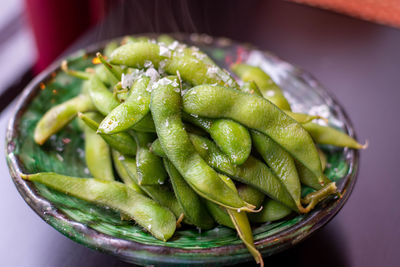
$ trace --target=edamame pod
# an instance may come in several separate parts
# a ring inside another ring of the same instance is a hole
[[[282,147],[317,176],[321,184],[323,184],[323,176],[318,153],[311,137],[302,126],[283,112],[273,104],[267,100],[229,88],[217,86],[203,85],[190,89],[183,97],[183,110],[188,113],[211,118],[230,118],[250,128],[261,132],[267,135],[278,144]]]
[[[269,100],[280,108],[286,110],[291,110],[290,106],[288,102],[284,96],[281,90],[275,82],[271,79],[269,75],[265,73],[262,69],[258,67],[245,64],[235,64],[230,67],[234,73],[239,76],[240,79],[245,82],[254,81],[264,97]]]
[[[321,162],[321,166],[323,171],[325,170],[327,163],[327,159],[325,154],[321,149],[317,147],[318,152]]]
[[[124,155],[132,156],[136,155],[137,146],[135,141],[129,134],[125,132],[120,132],[122,133],[112,134],[114,135],[99,134],[111,147],[117,150]],[[88,114],[78,113],[78,117],[89,127],[94,130],[97,131],[99,125],[98,121],[102,121],[102,117],[97,113]]]
[[[302,124],[307,123],[313,120],[318,119],[322,119],[326,120],[326,119],[320,116],[316,115],[312,115],[301,113],[296,113],[289,110],[285,110],[280,107],[282,106],[276,105],[280,108],[289,116],[296,120],[298,122]],[[257,86],[252,80],[251,82],[247,82],[242,86],[240,88],[241,91],[250,94],[257,96],[263,97],[263,96]],[[274,103],[273,101],[270,102]]]
[[[131,127],[137,123],[145,117],[149,112],[150,97],[150,93],[147,89],[150,79],[151,78],[143,76],[135,81],[131,88],[131,92],[126,101],[118,106],[110,112],[100,124],[98,131],[105,134],[112,134],[120,132],[125,130]]]
[[[145,62],[139,55],[137,51],[143,51],[147,56],[147,60],[153,63],[157,69],[162,60],[164,70],[171,75],[179,75],[179,78],[193,85],[208,84],[213,84],[226,85],[232,87],[238,87],[234,79],[225,71],[221,69],[215,64],[203,53],[194,49],[187,48],[176,42],[177,45],[166,47],[151,43],[135,43],[127,44],[115,50],[111,57],[111,62],[117,64],[121,64],[133,67],[143,67]],[[228,155],[232,155],[235,163],[240,164],[245,161],[251,149],[251,140],[247,130],[242,126],[234,122],[227,122],[216,125],[222,126],[226,126],[222,129],[216,129],[214,137],[218,139],[218,143],[221,147]],[[235,138],[231,138],[232,142],[227,139],[222,142],[224,134],[218,133],[220,131],[232,128],[234,124],[235,131],[231,133],[231,137],[239,128],[241,133],[248,135],[242,142],[237,142]]]
[[[173,192],[169,190],[167,186],[158,184],[160,185],[139,185],[142,190],[149,196],[154,200],[164,206],[171,210],[178,219],[184,212],[182,208],[176,198]],[[120,160],[125,168],[129,176],[138,184],[137,174],[136,161],[134,158],[124,156],[124,158]],[[189,224],[189,222],[185,217],[185,222]]]
[[[201,229],[211,229],[214,225],[214,221],[207,211],[200,198],[186,182],[173,165],[168,159],[164,158],[164,165],[169,175],[171,183],[173,187],[175,195],[177,199],[184,211],[185,217],[189,219],[190,222]]]
[[[146,61],[150,61],[156,68],[158,68],[160,61],[165,59],[168,57],[160,55],[160,48],[158,44],[149,42],[131,42],[126,44],[119,47],[113,51],[110,57],[110,63],[120,65],[124,65],[129,67],[138,68],[143,68]]]
[[[293,199],[298,207],[299,211],[304,211],[300,201],[301,195],[301,187],[299,178],[294,161],[290,154],[283,149],[276,143],[270,138],[259,132],[255,131],[251,131],[252,139],[255,147],[261,156],[267,164],[273,171],[280,180],[290,194]]]
[[[89,96],[87,95],[81,94],[63,103],[57,105],[48,110],[39,121],[36,126],[34,133],[34,139],[36,143],[40,145],[44,144],[47,139],[52,135],[56,133],[60,130],[67,124],[76,116],[78,112],[84,112],[89,111],[95,109]]]
[[[137,171],[137,177],[139,185],[156,185],[163,184],[167,177],[167,173],[165,169],[163,164],[162,159],[155,154],[151,153],[148,147],[156,137],[156,135],[151,133],[142,133],[138,132],[134,134],[137,145],[136,159]]]
[[[200,127],[210,134],[211,137],[217,145],[231,160],[235,164],[241,164],[246,161],[251,152],[251,146],[252,144],[249,132],[244,126],[231,120],[227,120],[219,119],[215,120],[204,118],[196,117],[183,113],[183,119],[192,123]]]
[[[324,126],[314,123],[309,122],[303,125],[303,126],[309,133],[315,142],[319,144],[323,144],[332,145],[340,147],[347,147],[355,149],[364,149],[368,146],[359,144],[356,140],[343,132],[328,126]]]
[[[224,85],[232,87],[237,87],[235,80],[230,76],[228,72],[224,71],[214,64],[211,64],[212,61],[208,60],[201,60],[205,57],[199,51],[187,50],[186,47],[178,43],[176,46],[172,47],[159,46],[158,44],[152,43],[135,42],[126,44],[114,50],[110,58],[110,63],[114,64],[123,65],[130,67],[134,67],[143,68],[146,61],[151,62],[157,69],[162,61],[163,70],[172,75],[179,75],[183,80],[188,82],[193,85],[208,84],[212,84],[216,83],[220,85]]]
[[[95,76],[92,76],[89,80],[88,90],[89,92],[90,97],[94,105],[101,114],[106,115],[110,112],[120,104],[119,101],[114,98],[113,95],[101,81],[100,79]]]
[[[217,173],[210,167],[206,163],[195,150],[184,128],[181,118],[181,96],[178,88],[172,85],[175,78],[162,78],[152,90],[150,107],[157,133],[162,147],[168,158],[178,170],[188,184],[201,196],[227,208],[250,211],[254,211],[254,206],[244,202],[237,193],[232,190],[219,178]]]
[[[206,200],[204,202],[207,207],[207,209],[215,221],[219,224],[227,227],[233,229],[235,229],[235,226],[232,221],[228,213],[227,214],[227,209],[224,208],[213,202]]]
[[[115,77],[112,76],[108,71],[103,64],[99,64],[94,67],[94,74],[104,85],[108,86],[112,86],[116,84],[118,82]]]
[[[111,180],[109,181],[115,180],[114,175],[111,157],[111,152],[109,147],[107,143],[103,140],[101,136],[97,135],[95,131],[83,123],[82,122],[84,131],[85,138],[85,158],[87,166],[90,172],[94,178],[100,179]]]
[[[245,82],[241,87],[240,85],[240,90],[243,92],[254,95],[258,96],[263,97],[261,92],[260,90],[254,81],[247,81],[249,82]]]
[[[176,226],[176,220],[174,215],[168,209],[161,206],[154,201],[136,192],[129,187],[121,183],[117,182],[88,178],[80,178],[70,177],[53,173],[39,173],[35,174],[21,174],[22,178],[28,180],[41,183],[51,188],[69,195],[117,210],[130,217],[136,221],[141,226],[148,231],[155,237],[166,242],[174,234]]]
[[[264,262],[260,253],[256,248],[254,244],[253,234],[251,228],[246,212],[240,212],[228,209],[225,211],[227,211],[232,221],[239,236],[257,263],[262,267],[264,266]],[[231,188],[237,192],[235,185],[232,180],[225,176],[220,175],[221,179]]]
[[[248,203],[252,204],[258,208],[262,203],[266,195],[258,190],[257,189],[245,184],[240,184],[236,186],[240,197],[245,201]]]
[[[311,115],[303,113],[296,113],[291,111],[285,110],[283,110],[286,114],[295,120],[299,123],[303,125],[317,119],[322,119],[326,120],[326,119],[320,116],[316,115]]]
[[[270,222],[283,219],[287,216],[292,213],[292,210],[290,209],[278,202],[268,198],[266,198],[263,203],[262,205],[263,209],[258,213],[253,214],[249,214],[249,219],[251,222],[260,223]]]
[[[225,154],[228,155],[231,160],[234,164],[242,164],[246,161],[250,154],[251,150],[251,138],[249,133],[247,129],[243,126],[231,120],[226,120],[218,119],[220,120],[215,120],[211,126],[209,133],[210,133],[211,137]]]
[[[158,36],[157,41],[159,43],[164,43],[165,45],[169,45],[173,43],[176,40],[170,36],[166,34],[161,34],[163,35]]]
[[[299,162],[295,160],[295,163],[296,167],[301,183],[310,187],[316,190],[319,190],[323,188],[323,187],[319,181],[319,179],[307,168],[302,164]],[[331,181],[325,176],[323,176],[324,184],[329,184]]]
[[[137,192],[143,195],[147,195],[146,194],[139,186],[136,182],[136,181],[131,178],[123,165],[121,161],[121,160],[125,159],[123,158],[125,157],[116,150],[112,149],[112,156],[114,164],[114,166],[120,178],[123,182],[125,184],[130,187]]]
[[[152,144],[150,147],[150,151],[155,154],[163,158],[166,158],[167,156],[164,151],[162,147],[161,146],[160,140],[158,139],[156,139]]]
[[[296,204],[299,211],[304,213],[306,211],[301,204],[301,188],[300,181],[294,161],[290,154],[277,144],[269,137],[261,133],[254,130],[250,130],[254,146],[267,164],[274,172],[291,195]],[[306,114],[296,113],[289,111],[283,111],[288,115],[300,123],[305,123],[314,118],[315,117]],[[253,83],[249,83],[247,87],[251,88],[253,94],[262,97],[261,93],[257,90],[257,86]],[[241,90],[248,90],[245,85]]]
[[[149,112],[139,121],[131,127],[133,130],[141,132],[145,132],[154,133],[156,132],[153,119],[152,118],[151,113]]]
[[[281,183],[278,177],[276,177],[266,165],[254,157],[250,156],[244,164],[240,165],[234,165],[225,154],[223,154],[213,142],[206,138],[190,134],[189,136],[192,143],[197,152],[209,165],[218,171],[223,173],[236,180],[253,187],[274,199],[285,204],[287,206],[296,211],[299,211],[296,204],[291,196],[286,189]],[[157,140],[151,145],[151,150],[155,153],[161,156],[166,156],[161,145]]]

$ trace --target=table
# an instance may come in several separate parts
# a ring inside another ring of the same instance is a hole
[[[309,71],[334,94],[347,111],[362,142],[368,138],[370,147],[361,153],[361,162],[358,180],[352,195],[342,210],[329,224],[307,240],[291,249],[266,259],[266,267],[279,264],[297,266],[396,266],[400,260],[399,240],[400,236],[400,193],[400,180],[397,174],[399,163],[398,155],[400,130],[398,115],[398,102],[400,98],[400,30],[359,20],[327,11],[281,1],[221,1],[214,5],[211,1],[200,1],[188,6],[181,3],[184,12],[200,6],[188,23],[176,22],[180,30],[206,32],[215,36],[225,36],[240,41],[252,43],[261,48],[272,51],[284,59]],[[13,186],[3,157],[0,163],[0,169],[3,175],[0,181],[0,209],[3,217],[0,223],[1,266],[129,266],[115,258],[84,247],[63,236],[44,222],[27,206]],[[97,40],[122,34],[127,29],[119,29],[103,34],[98,33],[110,26],[106,19],[105,24],[84,36],[71,50]],[[143,26],[140,21],[151,18],[137,18],[139,22],[130,27],[132,32],[163,31],[170,29],[163,23],[164,15],[152,26]],[[0,115],[0,150],[4,151],[4,132],[13,104]],[[142,12],[157,5],[143,4]],[[156,11],[156,17],[162,11]],[[131,1],[137,6],[139,2]]]

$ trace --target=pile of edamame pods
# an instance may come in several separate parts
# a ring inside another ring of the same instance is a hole
[[[241,63],[233,64],[231,70],[235,77],[215,64],[211,58],[197,48],[180,43],[168,36],[162,35],[156,41],[147,38],[125,37],[121,44],[111,42],[93,59],[99,63],[84,71],[69,69],[67,61],[62,63],[62,70],[68,74],[84,80],[79,95],[48,110],[37,124],[34,134],[34,141],[40,145],[77,117],[85,138],[85,154],[87,166],[93,178],[70,177],[54,173],[22,174],[24,179],[41,183],[51,188],[84,200],[120,211],[122,219],[133,220],[156,238],[166,241],[172,237],[176,229],[184,224],[202,229],[209,229],[219,224],[236,230],[239,236],[259,264],[263,265],[262,257],[255,247],[250,223],[262,223],[281,219],[293,213],[307,213],[328,196],[338,194],[335,183],[324,176],[325,157],[315,144],[323,144],[360,149],[365,147],[351,137],[336,129],[312,122],[322,117],[292,112],[289,104],[281,90],[266,73],[258,67]],[[302,184],[316,190],[301,199]]]

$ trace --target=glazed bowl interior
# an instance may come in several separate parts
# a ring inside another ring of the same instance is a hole
[[[50,171],[72,176],[91,177],[84,160],[84,144],[81,132],[75,120],[42,146],[35,145],[32,137],[35,125],[44,113],[51,107],[77,95],[80,91],[81,81],[60,71],[60,62],[56,62],[31,82],[20,97],[17,107],[7,130],[7,159],[13,181],[26,202],[49,224],[68,237],[86,246],[116,255],[124,260],[142,265],[153,264],[228,264],[248,261],[252,259],[234,230],[219,226],[207,231],[186,227],[179,229],[171,240],[164,242],[156,239],[133,222],[122,221],[118,213],[52,190],[42,185],[25,181],[20,178],[19,173],[32,173]],[[175,35],[176,38],[186,43],[196,45],[214,59],[216,63],[227,69],[234,62],[245,62],[262,67],[279,84],[295,111],[321,115],[329,119],[330,124],[354,136],[353,128],[343,109],[337,102],[312,76],[269,53],[263,52],[250,46],[234,42],[224,38],[213,38],[203,35]],[[296,244],[325,224],[337,213],[347,200],[355,183],[358,163],[358,154],[355,150],[322,146],[328,161],[325,173],[331,180],[336,181],[343,198],[329,198],[307,215],[295,215],[280,221],[256,225],[253,229],[256,246],[265,257]],[[100,51],[105,43],[98,43],[78,52],[68,58],[70,68],[83,70],[91,66],[95,52]],[[303,195],[311,190],[304,188]]]

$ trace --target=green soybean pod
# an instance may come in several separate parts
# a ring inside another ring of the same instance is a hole
[[[136,155],[137,146],[135,140],[129,134],[125,132],[115,134],[111,135],[103,134],[99,134],[109,145],[111,147],[117,150],[125,155],[132,156]],[[78,117],[89,127],[94,130],[97,131],[99,125],[99,121],[101,121],[103,117],[99,113],[94,113],[88,114],[78,113]]]
[[[157,139],[151,144],[150,149],[150,151],[155,154],[163,158],[165,158],[167,157],[162,147],[161,146],[160,140],[158,139]]]
[[[327,163],[327,159],[325,154],[321,149],[317,147],[317,148],[321,162],[321,166],[323,171],[325,170]]]
[[[287,152],[267,136],[254,130],[250,130],[254,146],[264,160],[280,179],[283,184],[291,195],[296,204],[299,211],[304,213],[306,211],[301,204],[301,189],[300,180],[295,163],[293,159],[288,152]],[[288,115],[300,123],[306,123],[318,117],[319,116],[312,116],[307,114],[295,113],[288,111],[283,111]],[[257,92],[257,87],[254,83],[250,83],[240,88],[243,91],[249,91],[258,96],[262,96],[258,90]],[[306,178],[310,182],[319,184],[318,178],[314,175]],[[322,171],[324,167],[321,160]],[[319,155],[321,156],[319,149],[318,151]]]
[[[225,71],[220,68],[214,64],[210,64],[210,62],[206,62],[190,54],[177,52],[173,52],[172,56],[170,60],[165,61],[165,71],[170,74],[176,74],[178,71],[180,76],[183,80],[188,82],[193,85],[210,84],[216,83],[222,86],[237,87],[236,81]]]
[[[208,60],[202,60],[201,52],[195,51],[190,51],[182,48],[172,49],[153,43],[134,42],[126,44],[114,50],[110,58],[110,63],[114,64],[123,65],[130,67],[134,67],[143,68],[146,61],[152,62],[156,69],[159,67],[161,60],[163,63],[163,67],[166,72],[172,75],[176,75],[178,72],[182,79],[194,85],[207,84],[212,84],[216,83],[222,85],[237,87],[235,80],[227,72],[220,69],[217,65],[213,64]]]
[[[301,113],[296,113],[289,110],[283,110],[285,113],[294,119],[298,122],[302,124],[309,122],[316,119],[325,119],[320,116],[316,115],[312,115]],[[255,83],[256,82],[251,81],[243,84],[240,88],[241,91],[253,95],[262,97],[261,91],[260,91]],[[279,105],[276,104],[280,109],[282,105]],[[272,101],[271,101],[271,102],[275,103]]]
[[[319,181],[317,177],[307,168],[302,164],[299,162],[295,160],[295,163],[296,167],[301,183],[310,187],[316,190],[320,190],[323,186]],[[323,179],[324,179],[323,184],[327,184],[331,182],[325,175]]]
[[[347,147],[355,149],[364,149],[369,145],[363,145],[358,143],[355,139],[344,133],[334,128],[328,126],[324,126],[314,123],[309,122],[303,125],[303,126],[309,133],[315,142],[319,144],[323,144],[336,146],[341,147]]]
[[[232,221],[239,236],[255,260],[260,266],[264,265],[262,257],[260,253],[256,248],[254,244],[253,234],[252,231],[249,220],[246,213],[227,209],[226,210],[230,217]],[[220,175],[221,179],[231,188],[237,192],[235,185],[232,180],[225,176]]]
[[[306,183],[321,186],[318,178],[312,174],[307,174],[307,170],[302,170],[301,177],[298,174],[296,165],[292,157],[282,148],[267,136],[254,130],[251,130],[253,144],[256,149],[263,158],[264,160],[280,179],[291,195],[296,204],[299,211],[303,213],[307,211],[301,204],[301,189],[300,180],[304,179]],[[314,118],[310,115],[298,113],[294,113],[290,111],[283,111],[288,115],[300,123],[305,123]],[[263,96],[257,90],[253,90],[258,86],[249,83],[248,88],[250,85],[255,96]],[[241,87],[242,91],[246,90],[246,87]],[[318,149],[319,156],[322,157],[320,152]],[[321,168],[324,168],[321,160]],[[307,177],[303,176],[307,175]]]
[[[234,165],[225,154],[222,153],[214,143],[206,138],[190,134],[189,136],[191,141],[197,152],[209,165],[218,171],[236,180],[253,187],[265,194],[278,201],[283,203],[295,211],[299,211],[298,207],[289,193],[272,171],[263,163],[259,160],[251,156],[247,160],[243,165]],[[161,156],[166,156],[158,139],[151,145],[151,150],[155,153]]]
[[[94,67],[94,74],[104,85],[108,86],[112,86],[119,82],[118,81],[118,80],[110,74],[103,64],[99,64]]]
[[[283,203],[294,210],[299,211],[298,207],[291,196],[278,177],[263,163],[259,160],[251,156],[247,160],[246,162],[241,165],[235,165],[217,148],[215,144],[206,138],[194,135],[190,135],[190,139],[196,150],[207,163],[218,171],[223,173],[236,180],[253,187],[274,199]]]
[[[286,110],[283,111],[289,116],[295,120],[299,123],[303,125],[312,121],[316,119],[324,119],[324,118],[318,115],[311,115],[303,113],[297,113]]]
[[[106,115],[110,112],[116,107],[120,104],[113,96],[113,95],[101,81],[98,77],[94,76],[92,76],[89,80],[89,84],[88,89],[90,97],[93,103],[96,108],[101,114]]]
[[[113,51],[110,57],[110,64],[124,65],[129,67],[138,68],[143,68],[146,61],[152,62],[155,68],[158,68],[160,61],[168,57],[160,56],[160,48],[158,44],[149,42],[132,42],[126,44],[119,47]]]
[[[207,211],[200,198],[186,182],[173,165],[168,159],[164,158],[164,164],[167,171],[169,175],[174,192],[177,199],[184,211],[185,217],[189,219],[190,222],[201,229],[211,229],[214,225],[214,221]]]
[[[284,218],[292,213],[292,210],[278,202],[268,198],[266,198],[263,203],[262,206],[263,207],[261,211],[257,213],[251,214],[249,214],[249,219],[251,222],[258,223],[262,223],[275,221],[280,220]]]
[[[83,124],[84,133],[85,137],[85,158],[87,166],[90,172],[94,178],[100,179],[111,180],[115,180],[113,169],[110,149],[107,143],[93,130],[89,127]]]
[[[156,135],[151,133],[142,133],[138,132],[134,134],[137,145],[136,159],[137,171],[137,176],[139,185],[156,185],[163,184],[167,177],[167,173],[165,169],[161,158],[155,154],[151,153],[148,147],[156,137]]]
[[[245,201],[248,203],[252,204],[258,208],[262,203],[265,197],[265,194],[255,188],[245,184],[240,184],[236,186],[240,197]]]
[[[260,90],[254,81],[246,81],[248,82],[244,82],[244,83],[241,87],[240,85],[240,90],[243,92],[254,95],[262,97],[262,94]]]
[[[285,110],[290,110],[290,106],[288,102],[284,96],[281,90],[276,84],[270,77],[269,75],[264,72],[261,68],[253,66],[246,64],[235,64],[230,67],[234,73],[239,76],[239,78],[245,82],[254,81],[260,90],[263,96],[279,107]]]
[[[140,132],[145,132],[154,133],[156,132],[153,119],[152,118],[151,113],[146,114],[141,120],[131,127],[131,129]]]
[[[235,229],[235,226],[232,221],[228,213],[227,214],[227,209],[224,208],[213,202],[206,200],[204,202],[207,207],[207,209],[215,221],[219,224],[227,227],[233,229]]]
[[[217,144],[224,153],[230,157],[231,161],[235,164],[242,164],[246,161],[250,154],[252,144],[250,135],[248,130],[243,126],[231,120],[219,119],[214,121],[211,127],[209,132],[212,138]]]
[[[136,181],[131,178],[123,165],[121,161],[125,159],[123,155],[121,154],[116,150],[112,149],[112,157],[115,169],[123,183],[130,187],[137,192],[143,195],[147,195],[146,194],[139,186],[136,182]]]
[[[261,133],[256,131],[252,131],[251,134],[254,145],[261,156],[267,164],[274,172],[288,191],[295,202],[299,210],[302,212],[303,208],[300,201],[301,195],[301,189],[300,180],[297,171],[296,166],[293,159],[288,152],[283,149],[275,142],[270,138]]]
[[[169,45],[173,43],[176,40],[170,36],[166,34],[161,34],[163,35],[158,36],[157,41],[159,43],[164,43],[165,45]]]
[[[212,167],[218,171],[223,173],[236,180],[251,186],[273,198],[283,203],[294,210],[299,211],[294,201],[286,189],[266,165],[257,159],[251,156],[248,159],[243,165],[234,165],[225,154],[220,151],[214,143],[206,138],[190,134],[189,137],[196,150],[205,161]],[[158,139],[153,142],[151,146],[151,150],[158,155],[162,157],[166,157],[164,152]]]
[[[195,150],[188,136],[181,119],[181,96],[179,90],[173,86],[173,82],[174,78],[162,78],[152,91],[151,96],[151,103],[150,107],[157,133],[162,147],[169,160],[173,163],[188,184],[201,196],[222,206],[232,209],[236,209],[249,211],[253,211],[254,206],[244,202],[237,193],[232,190],[219,178],[217,173],[205,162]]]
[[[181,206],[177,200],[173,192],[167,186],[163,184],[157,185],[139,185],[140,188],[151,198],[157,202],[171,210],[178,219],[184,212]],[[138,184],[137,172],[136,161],[134,158],[125,156],[121,161],[127,172],[130,177]],[[189,224],[189,220],[183,220]]]
[[[233,87],[238,87],[234,79],[227,72],[222,70],[216,65],[205,55],[199,51],[195,51],[195,49],[185,48],[172,50],[169,48],[150,43],[131,43],[123,46],[115,50],[111,57],[111,63],[126,65],[132,67],[143,67],[145,62],[137,53],[141,51],[147,55],[147,60],[153,63],[157,69],[162,60],[164,70],[171,75],[177,75],[185,81],[193,85],[208,84],[212,84],[216,83],[221,85],[225,85]],[[239,128],[241,133],[247,133],[247,139],[243,140],[247,142],[223,142],[222,145],[226,144],[226,151],[229,155],[231,151],[236,152],[237,147],[232,147],[234,143],[236,146],[243,145],[243,149],[239,151],[245,151],[236,158],[239,164],[245,160],[247,154],[250,150],[251,146],[251,140],[246,129],[235,122],[228,122],[221,125],[232,127],[236,124],[235,131]],[[220,135],[216,133],[215,138],[218,138]]]
[[[149,84],[150,78],[143,76],[135,81],[131,88],[131,92],[125,102],[121,104],[112,110],[104,119],[100,124],[98,131],[105,134],[112,134],[127,130],[128,129],[143,119],[149,112],[150,96],[150,92],[146,90]]]
[[[183,119],[194,124],[195,125],[200,127],[204,130],[209,133],[211,137],[218,146],[231,160],[235,164],[241,164],[246,161],[251,152],[251,148],[252,144],[250,135],[247,129],[243,126],[231,120],[224,120],[220,119],[214,120],[205,118],[195,117],[185,113],[183,115]]]
[[[283,112],[268,100],[225,87],[205,85],[193,87],[183,97],[183,110],[188,113],[211,118],[229,118],[237,121],[247,127],[258,131],[268,136],[314,173],[318,178],[321,183],[323,183],[323,177],[320,160],[316,148],[312,139],[306,130],[298,123]]]
[[[21,174],[22,178],[28,180],[41,183],[51,188],[69,195],[91,202],[117,210],[133,219],[141,226],[152,234],[155,238],[166,241],[173,236],[176,226],[176,220],[174,215],[168,209],[161,206],[154,201],[138,193],[129,187],[119,182],[102,180],[90,178],[82,178],[70,177],[54,173],[39,173],[35,174]]]
[[[84,94],[81,94],[63,103],[57,105],[48,110],[38,122],[35,128],[34,135],[34,139],[37,144],[41,145],[45,143],[49,137],[56,133],[60,130],[66,125],[74,118],[75,118],[78,112],[84,112],[96,109],[95,108],[89,96]]]

